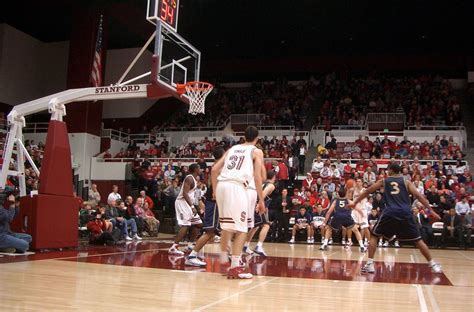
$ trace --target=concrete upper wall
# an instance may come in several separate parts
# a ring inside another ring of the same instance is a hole
[[[12,105],[17,105],[32,100],[66,89],[66,78],[68,59],[69,42],[44,43],[6,24],[0,24],[0,101]]]
[[[61,91],[66,90],[69,49],[69,42],[44,43],[6,24],[0,24],[0,102],[16,105]],[[155,101],[144,99],[132,99],[130,100],[116,100],[104,101],[103,118],[134,118],[139,117],[151,107]],[[105,71],[105,86],[117,82],[141,48],[108,50]],[[146,51],[129,73],[126,80],[150,71],[152,52]],[[150,80],[148,76],[137,83],[145,83]]]

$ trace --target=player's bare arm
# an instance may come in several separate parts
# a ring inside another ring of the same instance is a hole
[[[368,188],[363,191],[355,201],[349,204],[349,207],[352,208],[356,206],[359,202],[366,198],[371,194],[383,187],[383,180],[379,180]]]
[[[259,213],[263,213],[265,210],[264,202],[264,198],[265,198],[263,194],[262,185],[263,183],[261,173],[262,175],[263,159],[263,152],[259,149],[255,148],[257,149],[254,149],[252,154],[254,166],[254,182],[255,180],[256,189],[259,201],[256,208]]]
[[[410,194],[416,198],[427,210],[429,210],[432,216],[433,216],[438,220],[442,218],[432,209],[430,204],[426,197],[419,192],[415,186],[411,181],[406,180],[405,182],[408,190]]]
[[[189,176],[184,180],[183,185],[183,196],[189,206],[194,207],[192,202],[188,194],[190,190],[194,187],[194,182],[192,177]]]
[[[331,204],[331,205],[327,213],[326,214],[325,219],[323,225],[323,226],[327,224],[329,218],[333,212],[335,208],[336,202],[336,200],[334,200]]]
[[[212,195],[213,199],[215,199],[215,193],[217,185],[217,178],[219,175],[223,167],[227,155],[227,151],[218,161],[213,164],[211,171],[211,178],[212,190],[213,194]]]

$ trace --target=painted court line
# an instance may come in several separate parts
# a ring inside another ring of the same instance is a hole
[[[460,254],[460,255],[469,260],[470,260],[474,261],[474,258],[471,257],[466,255],[463,253],[459,251],[456,251],[456,253]]]
[[[421,286],[422,285],[417,284],[413,286],[415,286],[417,290],[418,298],[420,306],[420,311],[423,312],[428,312],[428,310],[425,298],[424,297],[423,290]]]
[[[432,309],[435,312],[440,312],[440,310],[435,298],[435,297],[432,290],[432,286],[425,285],[425,287],[427,290],[428,298],[429,298]]]
[[[192,310],[194,312],[202,311],[209,308],[219,304],[232,298],[237,297],[242,294],[246,293],[259,287],[267,284],[277,279],[279,279],[279,277],[275,277],[248,288],[244,290],[238,292],[231,295],[218,300],[211,303]]]
[[[57,258],[46,259],[36,260],[34,261],[54,260],[62,260],[75,259],[79,259],[86,258],[103,256],[116,255],[126,254],[133,253],[141,253],[143,252],[158,251],[162,249],[149,249],[147,250],[125,251],[109,253],[90,255],[80,255],[67,257]]]

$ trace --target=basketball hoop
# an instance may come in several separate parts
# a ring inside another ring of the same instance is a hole
[[[195,115],[199,113],[205,114],[205,100],[207,96],[213,89],[213,85],[207,82],[194,81],[184,84],[177,84],[177,90],[179,94],[184,94],[185,92],[189,99],[189,108],[188,113]]]

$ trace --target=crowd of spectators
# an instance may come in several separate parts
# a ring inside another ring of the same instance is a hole
[[[425,75],[410,77],[393,77],[372,73],[362,78],[337,79],[334,73],[326,76],[324,80],[324,93],[326,98],[317,123],[330,131],[332,125],[365,125],[366,113],[405,113],[407,126],[415,126],[420,129],[422,125],[438,125],[455,126],[462,125],[460,106],[449,81],[438,75],[434,76]]]
[[[423,239],[431,246],[438,246],[447,247],[452,236],[455,245],[462,248],[470,246],[472,230],[472,206],[474,202],[474,185],[471,174],[467,166],[461,162],[451,168],[447,168],[441,160],[432,165],[422,166],[417,160],[410,164],[406,161],[391,159],[388,163],[395,162],[402,166],[402,175],[408,180],[412,181],[420,193],[425,194],[430,204],[441,219],[437,219],[418,202],[413,200],[413,215],[419,226]],[[314,162],[322,164],[313,167],[313,173],[308,173],[301,186],[293,188],[293,196],[286,187],[281,192],[272,202],[272,207],[274,218],[274,227],[271,239],[283,242],[288,241],[288,227],[294,228],[290,242],[295,242],[295,234],[301,232],[305,234],[308,243],[313,243],[315,235],[319,233],[320,237],[324,238],[324,228],[322,228],[322,221],[332,202],[341,188],[346,188],[346,181],[350,179],[362,181],[364,187],[367,188],[378,180],[387,177],[386,170],[372,160],[363,161],[354,168],[348,163],[344,163],[339,159],[333,161],[318,159]],[[370,196],[365,207],[372,227],[385,206],[384,194],[382,189]],[[437,231],[442,234],[441,241],[435,241],[433,233]],[[397,248],[400,244],[395,237],[392,242]],[[388,246],[390,241],[380,242],[380,246]],[[440,228],[433,228],[434,222],[440,222]],[[341,235],[342,242],[346,239],[345,234]]]
[[[44,150],[44,144],[40,141],[37,145],[34,140],[25,140],[24,145],[26,149],[38,170],[40,171]],[[25,176],[26,190],[29,195],[33,191],[38,190],[39,184],[39,178],[36,172],[28,161],[25,161]],[[13,191],[19,187],[19,182],[17,177],[10,176],[7,180],[5,190],[8,191]],[[12,155],[13,162],[16,162],[16,154]],[[11,169],[14,169],[14,163],[10,164]],[[1,143],[4,144],[3,138]]]
[[[264,114],[265,116],[261,121],[261,125],[284,125],[293,126],[297,129],[302,129],[307,117],[308,108],[314,105],[316,96],[321,91],[319,80],[312,78],[297,85],[289,84],[287,80],[283,79],[278,80],[272,83],[253,83],[251,87],[245,88],[227,88],[221,85],[217,85],[206,101],[206,114],[194,116],[188,114],[185,109],[177,113],[164,123],[160,128],[178,127],[182,128],[210,126],[223,126],[225,122],[231,114]]]
[[[323,148],[320,144],[317,148],[317,152],[320,156],[334,158],[338,157],[355,159],[362,158],[391,159],[389,158],[406,159],[443,160],[462,160],[465,156],[462,152],[461,146],[455,142],[451,135],[448,139],[446,135],[438,136],[437,134],[431,142],[427,141],[419,142],[415,140],[411,140],[405,136],[400,140],[397,138],[391,139],[386,135],[382,138],[377,137],[374,141],[371,141],[368,136],[363,137],[359,135],[358,139],[353,142],[344,142],[340,143],[332,136],[331,141],[327,143]]]
[[[154,237],[158,236],[160,222],[153,210],[155,203],[144,191],[140,191],[139,195],[135,198],[129,195],[123,198],[118,191],[118,186],[114,185],[106,198],[102,198],[96,184],[92,184],[88,194],[88,200],[79,204],[79,228],[86,228],[89,232],[89,240],[91,244],[107,244],[112,245],[121,240],[129,241],[132,240],[142,240],[142,236],[147,237]]]

